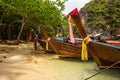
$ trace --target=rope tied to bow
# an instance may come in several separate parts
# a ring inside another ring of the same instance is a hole
[[[90,39],[88,35],[87,37],[83,39],[82,44],[82,51],[81,56],[81,60],[88,60],[88,59],[87,46],[87,45],[90,41]]]
[[[48,38],[46,41],[46,50],[48,50],[48,42],[49,42],[51,38]]]

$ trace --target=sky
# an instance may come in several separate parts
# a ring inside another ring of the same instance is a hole
[[[65,11],[64,9],[63,14],[67,14],[73,10],[73,9],[77,8],[78,10],[83,7],[84,7],[85,4],[91,1],[92,0],[67,0],[69,1],[65,2]]]

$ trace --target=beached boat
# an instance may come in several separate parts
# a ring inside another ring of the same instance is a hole
[[[90,40],[88,44],[87,42],[87,46],[90,53],[92,57],[93,57],[97,64],[99,68],[106,68],[114,64],[116,64],[110,68],[120,68],[120,48],[111,46],[111,45],[106,44]],[[76,25],[76,26],[78,30],[81,35],[81,36],[84,40],[87,36],[86,32],[85,31],[81,22],[80,16],[77,9],[73,10],[70,14],[72,19]]]
[[[45,31],[43,27],[43,25],[41,25],[40,28],[41,31],[44,36],[45,40],[49,42],[50,45],[56,53],[57,54],[61,57],[71,57],[80,58],[81,56],[81,50],[82,46],[81,45],[81,40],[78,44],[74,44],[67,42],[66,42],[62,40],[62,41],[55,38],[52,38],[48,37],[48,36]]]
[[[47,41],[45,39],[41,38],[39,38],[38,42],[45,52],[52,53],[54,53],[54,51],[50,45],[49,44],[47,48],[46,44],[47,46]]]
[[[30,41],[34,41],[34,49],[37,50],[37,41],[39,43],[42,49],[46,52],[52,53],[51,52],[53,53],[55,51],[51,48],[50,44],[47,48],[46,46],[46,42],[47,42],[42,34],[36,34],[33,29],[30,30],[29,39]]]

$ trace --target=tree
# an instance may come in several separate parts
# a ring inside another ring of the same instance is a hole
[[[0,4],[1,8],[0,6],[1,10],[0,11],[2,15],[0,15],[0,19],[3,20],[1,19],[7,20],[3,23],[10,22],[8,23],[12,25],[13,26],[19,25],[19,26],[21,25],[21,27],[17,27],[15,28],[20,28],[20,30],[17,38],[16,43],[19,43],[20,37],[22,32],[25,26],[26,27],[31,27],[35,28],[39,26],[38,25],[42,24],[46,25],[46,29],[48,29],[48,33],[53,34],[53,27],[57,25],[61,24],[61,12],[64,8],[64,5],[63,5],[65,1],[68,1],[66,0],[57,0],[53,1],[49,0],[43,0],[45,1],[41,0],[1,0],[0,3],[3,3],[1,4]],[[12,21],[9,21],[11,20],[6,18],[9,18],[11,16],[12,18],[10,19],[15,19]],[[7,12],[3,11],[6,10]],[[10,14],[9,15],[9,16],[6,15]],[[3,16],[5,15],[6,17]],[[16,23],[14,22],[17,22],[17,24]],[[16,24],[17,25],[13,25],[15,24]],[[4,14],[5,13],[7,14]],[[13,16],[15,17],[12,17]],[[15,21],[14,20],[17,20]],[[21,21],[21,24],[20,23]]]

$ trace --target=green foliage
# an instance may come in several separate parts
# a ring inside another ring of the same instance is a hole
[[[0,27],[1,25],[1,24],[5,24],[4,27],[5,25],[8,29],[8,25],[10,25],[14,27],[15,28],[16,28],[20,29],[22,24],[22,20],[25,19],[24,22],[25,22],[25,26],[23,27],[28,27],[28,29],[32,28],[37,29],[41,23],[42,24],[45,25],[46,30],[47,28],[47,33],[50,35],[54,34],[54,27],[56,27],[58,25],[62,24],[62,18],[61,13],[64,8],[64,4],[66,0],[61,0],[63,1],[59,0],[0,0]]]

